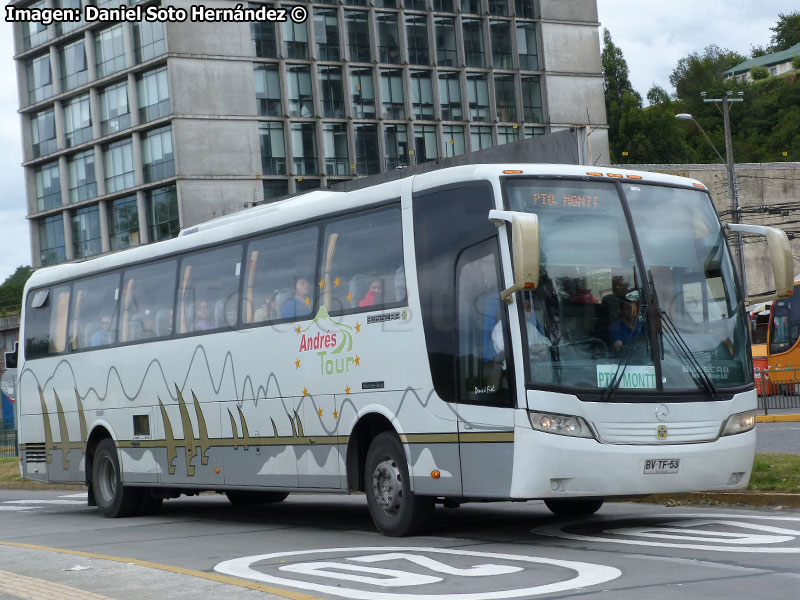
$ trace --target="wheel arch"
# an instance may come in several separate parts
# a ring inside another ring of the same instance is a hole
[[[347,448],[346,461],[347,478],[348,488],[352,491],[365,491],[364,471],[367,452],[372,442],[378,434],[385,432],[392,432],[399,436],[398,432],[389,419],[385,415],[375,412],[371,412],[363,415],[359,418],[350,434]]]

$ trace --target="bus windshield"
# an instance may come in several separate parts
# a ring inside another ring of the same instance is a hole
[[[717,388],[736,387],[752,382],[742,304],[734,279],[732,265],[719,221],[706,193],[697,190],[625,183],[515,178],[505,182],[509,210],[537,213],[540,226],[540,282],[536,291],[523,293],[524,335],[528,356],[527,382],[533,385],[549,384],[581,388],[607,388],[616,378],[622,395],[626,389],[674,391],[698,390],[706,387],[702,380],[709,378]],[[636,235],[629,229],[623,203],[627,203]],[[645,281],[652,294],[649,299],[644,296]]]

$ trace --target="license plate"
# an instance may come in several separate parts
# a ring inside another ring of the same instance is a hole
[[[670,474],[679,472],[680,459],[647,459],[644,463],[644,474]]]

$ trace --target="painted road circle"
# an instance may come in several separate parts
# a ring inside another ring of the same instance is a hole
[[[732,514],[720,514],[692,513],[675,515],[659,515],[643,525],[640,518],[635,524],[629,519],[573,521],[539,527],[532,530],[533,534],[585,542],[604,543],[663,548],[745,553],[786,554],[800,553],[800,517],[747,516]],[[767,525],[768,520],[778,524]]]
[[[354,547],[282,552],[251,556],[225,561],[215,566],[215,571],[231,576],[359,600],[498,600],[574,590],[604,583],[620,577],[621,571],[612,567],[588,563],[522,555],[424,547]],[[453,593],[442,588],[462,589],[465,585],[474,591],[467,593]],[[530,585],[532,575],[538,575],[539,579],[550,579],[534,586]],[[404,592],[393,593],[390,589],[404,587]],[[564,570],[575,574],[564,580]],[[410,593],[409,588],[416,588],[420,593]],[[353,587],[341,587],[344,580]],[[257,568],[254,564],[270,562]],[[480,586],[488,588],[480,592]],[[443,590],[437,593],[434,587]]]

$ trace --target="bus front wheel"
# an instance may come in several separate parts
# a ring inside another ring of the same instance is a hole
[[[367,502],[370,514],[378,530],[385,535],[397,537],[410,535],[420,530],[433,514],[435,498],[415,495],[411,490],[409,473],[403,446],[395,434],[388,432],[378,434],[371,444],[366,457],[365,470],[365,482]]]
[[[548,509],[557,516],[564,517],[570,517],[585,516],[593,514],[601,508],[604,502],[602,498],[578,498],[574,499],[545,499],[544,502]]]
[[[99,443],[95,452],[92,465],[92,487],[99,512],[105,517],[114,518],[131,516],[139,512],[142,501],[142,489],[122,485],[119,459],[113,440],[106,438]]]

